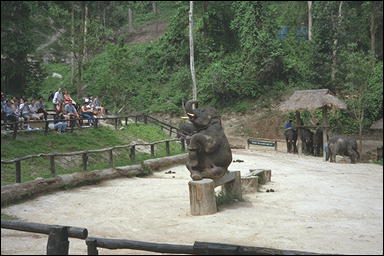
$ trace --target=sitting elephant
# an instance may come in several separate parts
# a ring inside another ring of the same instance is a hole
[[[313,153],[313,132],[312,132],[307,128],[300,128],[300,129],[298,133],[302,142],[302,152],[307,155],[312,155]]]
[[[330,139],[326,148],[326,160],[327,162],[329,158],[331,162],[336,162],[336,155],[338,155],[349,156],[351,160],[351,163],[356,163],[356,159],[357,161],[360,157],[357,149],[357,143],[355,139],[346,138],[341,136],[335,136]]]
[[[188,101],[185,105],[185,110],[191,122],[196,129],[196,133],[192,135],[188,146],[189,156],[186,166],[191,173],[191,178],[194,180],[199,180],[205,178],[217,179],[223,176],[228,171],[228,167],[232,161],[232,154],[229,143],[224,133],[221,123],[220,117],[215,109],[210,107],[204,108],[198,108],[197,101]]]
[[[290,129],[286,129],[284,132],[285,138],[286,138],[287,148],[288,153],[298,153],[296,144],[297,138],[297,132],[295,129],[291,128]]]

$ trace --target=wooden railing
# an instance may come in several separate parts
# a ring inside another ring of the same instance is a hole
[[[109,152],[109,166],[111,169],[114,165],[113,161],[113,150],[117,149],[126,148],[130,148],[130,152],[129,156],[131,160],[135,160],[136,156],[136,146],[150,146],[151,156],[155,157],[155,145],[158,144],[165,143],[166,154],[169,155],[171,154],[170,146],[170,142],[175,141],[180,141],[181,145],[181,149],[184,153],[185,149],[185,141],[182,137],[181,139],[176,138],[174,139],[170,139],[158,141],[150,143],[141,143],[122,145],[115,146],[101,149],[80,151],[65,153],[50,153],[46,154],[42,153],[38,154],[23,156],[15,159],[9,160],[1,160],[1,164],[15,164],[15,169],[16,183],[21,183],[21,161],[34,158],[44,157],[48,157],[50,160],[50,172],[52,177],[56,177],[55,157],[67,156],[82,155],[82,160],[83,170],[87,170],[88,162],[88,155],[91,153],[96,153]]]
[[[69,247],[69,243],[68,239],[69,237],[81,239],[86,239],[88,235],[88,229],[68,226],[51,225],[29,222],[25,222],[9,220],[1,220],[1,228],[16,230],[27,232],[46,234],[49,235],[46,249],[47,255],[68,255]]]
[[[81,239],[85,240],[88,255],[98,255],[97,248],[116,249],[129,249],[153,252],[177,254],[213,255],[319,255],[319,253],[306,252],[300,251],[275,249],[262,247],[241,246],[237,245],[217,243],[211,243],[195,241],[193,245],[184,245],[157,243],[120,239],[111,239],[92,237],[88,237],[88,230],[84,228],[80,228],[67,226],[50,225],[37,223],[8,220],[1,220],[1,228],[37,233],[48,234],[47,251],[47,255],[68,255],[69,251],[69,237]]]
[[[96,118],[93,127],[98,128],[99,126],[98,124],[100,120],[114,120],[115,129],[118,129],[119,123],[121,123],[121,120],[125,120],[125,125],[129,124],[128,123],[128,119],[134,119],[135,123],[142,122],[146,124],[150,123],[158,126],[162,129],[168,130],[170,136],[173,134],[178,134],[179,129],[178,128],[168,124],[150,116],[146,115],[129,115],[125,116],[120,116]],[[41,123],[45,123],[44,130],[47,134],[49,130],[49,123],[53,123],[56,121],[52,119],[46,120],[31,120],[27,122],[23,121],[11,122],[5,122],[0,125],[2,126],[13,125],[13,136],[14,140],[17,136],[17,134],[20,130],[18,128],[20,124],[28,124]],[[77,128],[75,124],[78,121],[82,121],[87,120],[88,122],[93,119],[82,118],[78,119],[73,118],[68,121],[70,125],[66,128],[72,131]]]

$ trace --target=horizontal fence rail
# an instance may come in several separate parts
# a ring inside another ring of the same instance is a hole
[[[51,225],[38,223],[9,220],[1,220],[1,228],[27,232],[47,234],[49,235],[47,243],[47,255],[68,255],[69,249],[69,237],[85,240],[88,255],[98,255],[98,248],[102,248],[114,250],[117,249],[128,249],[162,253],[181,254],[210,255],[324,255],[320,253],[307,252],[292,250],[286,250],[262,247],[244,246],[230,244],[195,241],[193,245],[183,245],[163,243],[156,243],[139,241],[122,239],[111,239],[95,237],[88,237],[88,230],[85,228],[67,226]]]
[[[95,123],[94,121],[93,127],[98,128],[100,124],[98,124],[100,120],[113,120],[114,122],[115,129],[118,129],[119,121],[121,125],[121,120],[125,120],[125,125],[127,125],[130,118],[136,122],[142,122],[146,124],[150,123],[158,126],[162,129],[168,130],[170,136],[173,134],[179,134],[179,129],[176,127],[161,121],[153,117],[146,115],[128,115],[126,116],[100,117],[95,118]],[[48,119],[46,120],[31,120],[27,122],[25,121],[9,122],[5,122],[0,125],[5,127],[9,125],[13,126],[12,130],[14,140],[17,136],[17,133],[21,131],[29,131],[27,130],[18,130],[19,125],[28,124],[45,123],[44,130],[46,134],[49,130],[49,123],[53,123],[56,121],[52,119]],[[73,132],[74,129],[81,128],[85,128],[82,126],[76,128],[76,122],[82,122],[86,120],[89,122],[93,118],[73,118],[69,120],[68,119],[69,125],[67,128]]]
[[[88,164],[88,158],[89,154],[94,153],[98,153],[109,152],[109,165],[111,168],[114,166],[113,161],[113,150],[118,149],[126,148],[130,148],[130,152],[129,156],[132,161],[136,158],[136,146],[150,146],[151,156],[155,156],[155,145],[165,143],[166,154],[169,155],[171,154],[170,146],[170,142],[180,141],[181,147],[181,151],[185,152],[185,140],[182,138],[175,138],[173,139],[162,140],[150,143],[141,143],[121,145],[100,149],[94,150],[89,150],[79,151],[64,153],[51,153],[45,154],[43,153],[24,156],[10,160],[1,160],[1,164],[15,164],[15,169],[16,183],[21,183],[21,161],[36,158],[42,157],[49,158],[50,164],[50,168],[51,176],[55,178],[56,174],[55,157],[70,156],[81,155],[83,160],[83,170],[87,170]]]

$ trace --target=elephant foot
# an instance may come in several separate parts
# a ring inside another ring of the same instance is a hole
[[[193,179],[191,180],[201,180],[203,178],[200,172],[196,171],[191,171],[191,175],[189,176]]]

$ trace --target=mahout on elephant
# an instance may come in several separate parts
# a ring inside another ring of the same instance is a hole
[[[322,156],[323,152],[323,129],[320,127],[318,127],[315,132],[313,136],[313,150],[314,156]]]
[[[298,137],[299,135],[302,142],[302,152],[307,155],[312,155],[313,153],[313,135],[314,135],[312,131],[309,130],[311,129],[305,128],[300,128],[298,133]]]
[[[351,163],[356,163],[356,161],[360,158],[357,147],[357,143],[355,139],[351,138],[347,138],[342,136],[333,136],[329,141],[327,146],[326,147],[326,160],[327,162],[329,158],[331,162],[336,162],[336,155],[349,156],[351,160]]]
[[[205,178],[217,179],[223,176],[228,171],[228,167],[232,161],[232,154],[230,146],[221,124],[221,120],[217,110],[211,107],[198,107],[198,102],[190,100],[185,103],[185,109],[190,121],[196,129],[195,133],[191,136],[188,148],[189,154],[186,166],[190,172],[192,180],[199,180]]]
[[[298,137],[297,131],[296,129],[290,128],[291,129],[287,129],[284,131],[285,139],[286,137],[287,149],[288,153],[298,153],[296,144],[297,140],[297,135]]]

